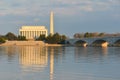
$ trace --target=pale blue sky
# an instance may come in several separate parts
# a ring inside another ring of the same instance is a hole
[[[5,34],[8,32],[12,32],[16,34],[18,34],[18,31],[22,25],[43,25],[47,27],[49,30],[49,15],[51,10],[54,11],[55,16],[54,14],[55,24],[54,22],[55,28],[55,32],[57,32],[61,34],[64,34],[68,36],[73,36],[74,33],[91,32],[105,32],[109,33],[120,32],[120,0],[0,0],[0,34]]]

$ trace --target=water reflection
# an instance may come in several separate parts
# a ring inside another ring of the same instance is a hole
[[[115,47],[114,50],[116,52],[113,52],[117,55],[120,55],[120,47]]]
[[[75,47],[75,51],[74,49],[75,53],[75,59],[78,60],[82,59],[83,60],[99,60],[101,59],[97,59],[100,58],[104,57],[108,55],[108,48],[106,47],[84,47],[86,48],[82,47]],[[86,59],[83,59],[84,58]]]
[[[49,79],[52,80],[54,79],[54,55],[56,55],[56,57],[60,56],[58,55],[62,53],[61,50],[61,48],[59,47],[54,48],[56,47],[48,47],[32,46],[7,46],[9,47],[5,47],[5,50],[6,54],[8,57],[9,58],[14,59],[12,58],[16,56],[14,55],[18,55],[19,59],[19,63],[22,71],[23,71],[24,75],[26,72],[26,75],[31,73],[34,72],[38,72],[42,71],[40,72],[44,71],[45,67],[49,67],[50,71],[49,69],[49,77],[50,75]],[[53,53],[56,52],[56,54]],[[49,56],[48,54],[49,51]],[[47,64],[50,63],[49,65]]]
[[[50,53],[50,80],[53,80],[54,74],[54,50],[55,49],[51,48]]]
[[[60,61],[62,58],[63,48],[61,47],[48,47],[32,46],[20,46],[19,49],[19,63],[21,64],[22,68],[22,70],[26,71],[24,72],[29,71],[30,73],[30,71],[34,72],[43,71],[43,70],[45,67],[49,67],[49,78],[50,80],[54,80],[54,59],[58,60],[60,56]],[[49,66],[48,64],[49,62]]]
[[[8,56],[6,57],[8,61],[8,62],[12,62],[15,58],[15,56],[17,52],[17,50],[16,46],[7,46],[5,47],[1,47],[1,51],[4,51],[1,53],[4,53],[3,56]]]
[[[55,70],[54,72],[55,64],[54,66],[56,60],[58,62],[59,59],[61,61],[64,55],[65,48],[63,47],[47,47],[49,53],[50,61],[50,80],[54,80],[54,79]]]
[[[38,46],[20,46],[19,49],[19,61],[22,67],[22,69],[27,70],[31,71],[30,70],[30,69],[34,71],[39,71],[47,66],[48,62],[48,54],[46,48]]]
[[[107,48],[95,47],[85,47],[87,48],[79,47],[50,47],[32,46],[10,46],[6,47],[0,47],[0,60],[1,64],[0,69],[0,80],[39,80],[37,79],[46,80],[89,80],[113,80],[119,80],[120,78],[119,76],[120,72],[120,68],[119,70],[120,64],[120,56],[119,51],[120,53],[120,48],[114,47],[116,48],[111,47]],[[10,64],[6,63],[10,61],[13,62]],[[102,63],[101,65],[101,61],[103,61]]]

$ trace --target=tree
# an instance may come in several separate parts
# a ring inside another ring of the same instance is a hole
[[[0,44],[3,43],[5,43],[5,39],[1,37],[0,38]]]
[[[5,37],[9,40],[17,40],[16,34],[15,36],[14,34],[10,32],[6,34]]]
[[[94,32],[93,34],[92,32],[92,37],[98,37],[99,33],[98,32]]]
[[[61,40],[61,35],[60,37],[59,33],[55,33],[53,36],[54,43],[56,44],[60,42]]]
[[[84,35],[85,38],[91,38],[99,36],[98,35],[98,33],[90,33],[86,32]]]
[[[45,35],[41,35],[35,40],[41,40],[42,41],[46,40],[46,36]]]
[[[20,36],[19,34],[18,39],[18,40],[22,41],[26,40],[26,37],[24,36]]]
[[[46,37],[46,42],[52,44],[57,44],[63,42],[65,42],[66,36],[65,35],[61,35],[58,33],[53,34],[55,35],[51,35],[51,34]]]
[[[66,40],[67,38],[65,35],[61,35],[61,40]]]
[[[64,35],[59,36],[61,37],[61,39],[59,43],[60,44],[65,44],[67,37]]]
[[[106,34],[104,33],[98,33],[100,34],[97,36],[102,37]]]
[[[87,31],[84,35],[85,38],[89,38],[90,36],[90,35]]]
[[[46,42],[52,44],[54,44],[53,37],[51,34],[46,37]]]
[[[76,35],[75,33],[73,37],[76,38],[83,38],[84,36],[84,34],[80,33],[76,33]]]

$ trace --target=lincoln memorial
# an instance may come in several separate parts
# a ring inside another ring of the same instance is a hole
[[[22,26],[22,27],[19,31],[19,35],[21,36],[25,36],[27,38],[25,39],[31,40],[29,39],[33,39],[33,40],[37,38],[41,35],[45,35],[46,37],[48,34],[48,30],[44,27],[46,26]]]

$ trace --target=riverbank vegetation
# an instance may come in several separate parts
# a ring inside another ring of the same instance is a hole
[[[0,37],[0,44],[5,43],[5,39],[2,37]]]
[[[59,33],[55,33],[54,35],[49,34],[46,38],[45,35],[41,35],[35,40],[41,40],[47,43],[52,44],[64,44],[67,37],[64,35],[60,35]]]
[[[9,32],[5,35],[0,35],[0,44],[7,42],[6,41],[6,40],[11,41],[26,41],[26,37],[22,36],[17,36],[13,33]]]
[[[75,38],[92,38],[105,37],[119,37],[120,35],[120,33],[112,33],[114,34],[104,33],[92,32],[87,32],[85,33],[76,33],[72,36]]]
[[[39,41],[44,41],[45,43],[52,44],[64,44],[67,37],[64,35],[60,35],[59,33],[55,33],[54,35],[49,34],[48,36],[42,35],[41,35],[34,40]],[[0,43],[5,43],[6,40],[11,41],[26,41],[27,40],[25,36],[21,36],[19,35],[17,36],[13,33],[10,32],[5,35],[1,35],[0,38]]]
[[[45,43],[52,44],[64,44],[66,39],[68,38],[64,35],[58,34],[60,33],[56,33],[53,35],[49,34],[48,36],[42,35],[41,35],[34,40],[39,41],[44,41]],[[105,33],[91,32],[87,32],[85,33],[75,33],[73,37],[76,38],[91,38],[106,37],[119,37],[120,35],[120,33],[115,33],[111,34]],[[5,43],[6,40],[11,41],[27,41],[26,37],[24,36],[17,35],[19,36],[17,36],[13,33],[9,32],[5,35],[0,35],[0,44],[3,43]]]

